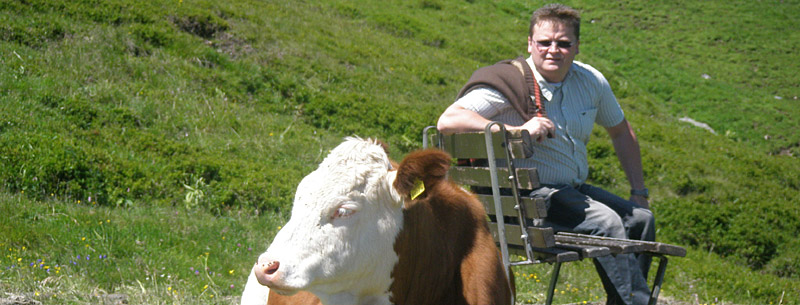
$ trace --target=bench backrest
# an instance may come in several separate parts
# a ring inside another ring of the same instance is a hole
[[[529,134],[525,131],[476,132],[445,135],[435,132],[429,133],[430,127],[425,129],[423,145],[427,147],[428,143],[449,153],[458,162],[449,170],[449,179],[464,186],[474,192],[483,204],[489,219],[489,226],[501,251],[505,266],[535,263],[545,254],[538,250],[555,246],[555,238],[552,228],[535,226],[546,216],[547,209],[543,199],[526,196],[530,192],[539,187],[538,174],[535,168],[514,168],[514,159],[528,158],[532,153]],[[485,130],[490,130],[491,125]]]

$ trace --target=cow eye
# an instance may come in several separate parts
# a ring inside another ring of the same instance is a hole
[[[333,219],[349,217],[356,213],[356,207],[353,205],[342,205],[335,210],[334,213],[331,218]]]

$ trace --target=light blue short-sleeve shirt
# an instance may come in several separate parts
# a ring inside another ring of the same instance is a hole
[[[564,80],[557,84],[548,83],[535,69],[531,57],[526,60],[532,68],[535,77],[541,88],[544,106],[548,117],[556,126],[556,137],[532,143],[534,153],[531,158],[515,160],[516,167],[536,167],[542,184],[566,184],[577,185],[585,182],[588,175],[587,145],[594,123],[608,128],[623,122],[624,114],[605,77],[598,71],[589,65],[575,61]],[[455,102],[455,104],[479,114],[485,118],[514,126],[519,126],[526,123],[501,93],[491,88],[479,88],[471,91]]]

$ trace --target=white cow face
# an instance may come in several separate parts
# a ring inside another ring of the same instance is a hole
[[[259,282],[280,293],[289,294],[302,290],[307,290],[315,294],[325,303],[349,302],[367,295],[387,295],[391,282],[391,272],[398,259],[393,249],[395,239],[402,226],[402,199],[392,187],[395,175],[385,152],[381,146],[373,141],[349,138],[331,152],[315,171],[304,178],[298,186],[290,220],[279,232],[266,252],[261,255],[253,270]]]

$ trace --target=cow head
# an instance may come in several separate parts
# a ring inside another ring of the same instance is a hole
[[[381,298],[370,303],[388,303],[388,290],[391,284],[391,272],[398,259],[393,249],[394,239],[402,228],[402,213],[403,197],[393,187],[396,174],[383,147],[375,141],[355,138],[348,138],[326,157],[316,170],[305,177],[297,188],[290,220],[277,234],[267,251],[260,256],[253,270],[258,282],[281,294],[292,294],[300,290],[306,290],[315,294],[326,304],[363,302],[364,297]]]

